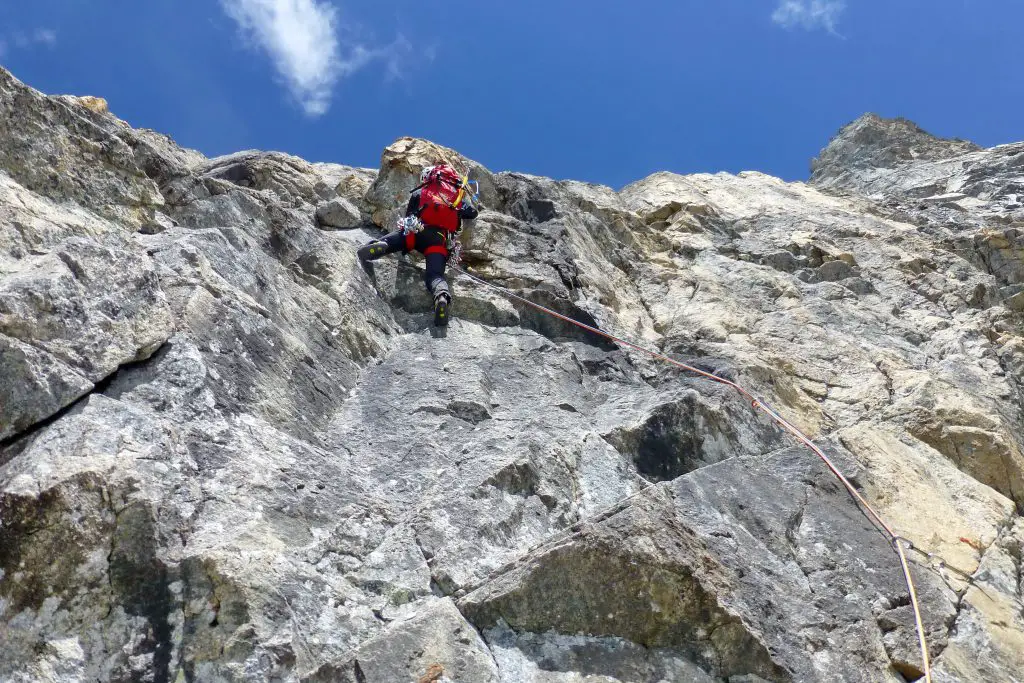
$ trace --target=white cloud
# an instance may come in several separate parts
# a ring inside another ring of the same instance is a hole
[[[333,91],[338,81],[353,74],[376,60],[387,60],[389,73],[395,71],[393,46],[374,49],[355,42],[343,50],[339,37],[340,27],[337,9],[327,0],[219,0],[226,14],[234,20],[247,39],[269,55],[291,94],[310,116],[318,116],[328,112]],[[402,39],[395,46],[407,45]]]
[[[802,28],[808,30],[812,30],[821,28],[838,35],[836,29],[839,18],[846,6],[845,0],[781,0],[772,17],[774,22],[785,28]]]
[[[401,79],[414,65],[413,60],[417,60],[420,63],[429,63],[435,60],[435,51],[431,48],[423,50],[421,54],[417,55],[412,44],[402,34],[398,34],[396,38],[392,43],[376,51],[377,55],[384,63],[385,81],[392,81]]]
[[[0,36],[0,56],[8,52],[9,48],[22,49],[29,49],[37,45],[43,45],[47,47],[53,47],[57,41],[57,33],[49,29],[40,28],[31,33],[27,33],[20,31],[14,31]]]
[[[36,30],[33,35],[33,38],[36,43],[52,46],[56,44],[57,40],[57,35],[55,31],[48,29],[41,29]]]

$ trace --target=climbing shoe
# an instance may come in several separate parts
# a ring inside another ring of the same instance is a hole
[[[357,252],[359,259],[364,262],[374,260],[386,254],[387,246],[384,242],[375,241],[361,247]]]
[[[440,293],[435,297],[434,306],[434,325],[440,327],[447,326],[449,321],[450,296],[446,293]]]

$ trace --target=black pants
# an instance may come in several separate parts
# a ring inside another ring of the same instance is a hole
[[[412,241],[401,231],[392,232],[381,239],[387,247],[384,253],[389,254],[398,252],[407,253],[412,249],[424,254],[426,265],[424,276],[424,283],[428,291],[435,296],[441,293],[447,294],[450,298],[450,290],[444,275],[446,268],[448,256],[445,233],[440,229],[432,227],[427,227],[413,235]]]

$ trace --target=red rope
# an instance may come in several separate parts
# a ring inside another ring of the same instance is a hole
[[[482,279],[459,267],[452,268],[474,281],[547,314],[623,346],[630,348],[717,383],[730,387],[749,400],[753,408],[761,411],[821,459],[831,472],[878,525],[884,530],[897,553],[909,592],[914,612],[920,649],[924,665],[925,683],[931,683],[931,668],[924,628],[914,583],[901,541],[906,541],[894,531],[855,488],[827,454],[798,428],[765,403],[739,384],[669,357],[661,353],[605,332],[522,297],[505,288]]]

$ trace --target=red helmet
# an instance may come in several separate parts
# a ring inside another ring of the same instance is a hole
[[[461,184],[461,176],[454,168],[447,164],[439,164],[425,168],[421,171],[420,178],[420,183],[425,184],[435,180],[439,180],[453,185],[457,187]]]

